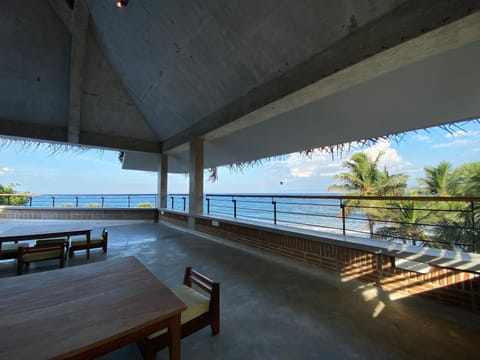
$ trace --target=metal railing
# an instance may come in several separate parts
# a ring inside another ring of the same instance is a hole
[[[157,194],[43,194],[39,195],[35,194],[0,194],[0,205],[13,206],[40,207],[65,208],[157,208]]]
[[[480,252],[480,197],[374,197],[327,195],[288,195],[206,194],[204,208],[208,215],[237,219],[250,220],[313,230],[326,231],[339,234],[360,236],[385,241],[390,241],[413,245]],[[157,207],[157,194],[74,194],[70,195],[60,194],[35,195],[31,194],[0,194],[0,204],[31,207],[120,208]],[[189,212],[189,194],[169,194],[168,208],[178,211]]]
[[[480,248],[479,232],[480,228],[480,197],[427,197],[423,196],[407,197],[377,197],[318,195],[280,195],[206,194],[206,214],[238,219],[259,221],[274,224],[290,226],[314,230],[328,231],[334,233],[366,237],[383,241],[390,241],[412,245],[479,252]]]
[[[174,210],[187,212],[189,208],[188,206],[189,204],[189,194],[171,194],[169,195],[170,203],[170,208]]]

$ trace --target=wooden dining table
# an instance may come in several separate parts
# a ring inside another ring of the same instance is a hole
[[[180,359],[180,314],[187,307],[135,257],[123,257],[93,263],[10,278],[0,279],[0,359],[89,359],[105,354],[130,343],[135,342],[163,328],[168,328],[171,334],[170,343],[170,359]]]

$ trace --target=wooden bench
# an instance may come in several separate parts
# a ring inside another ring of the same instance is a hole
[[[21,247],[28,247],[30,243],[26,242],[23,242],[14,241],[10,242],[0,242],[0,260],[11,259],[17,259],[18,255],[18,249]]]
[[[87,250],[87,239],[86,235],[78,235],[69,237],[70,241],[69,257],[73,256],[75,251],[82,250]],[[92,236],[88,247],[91,249],[94,248],[102,248],[104,253],[108,252],[107,251],[108,239],[108,231],[104,228],[101,234],[97,236]]]
[[[35,244],[35,247],[47,247],[59,245],[63,245],[65,248],[65,259],[69,249],[69,244],[68,237],[61,237],[59,238],[54,238],[37,240]]]
[[[24,267],[28,268],[31,262],[46,261],[46,260],[59,259],[59,267],[63,269],[65,260],[64,256],[65,244],[58,244],[56,245],[46,246],[24,247],[20,247],[18,251],[17,264],[17,271],[18,275],[22,275]]]
[[[211,331],[213,336],[217,335],[220,330],[220,286],[218,282],[214,282],[205,276],[194,270],[190,266],[185,269],[183,284],[171,291],[187,305],[187,309],[181,313],[181,339],[207,326],[211,326]],[[166,328],[162,330],[150,335],[137,344],[142,352],[144,359],[155,359],[156,353],[169,345],[169,334]],[[192,285],[199,289],[199,291],[192,288]]]

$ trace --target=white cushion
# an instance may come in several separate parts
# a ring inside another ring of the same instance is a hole
[[[187,307],[188,308],[181,313],[181,325],[209,311],[210,299],[204,295],[195,290],[190,287],[182,285],[171,290],[174,294],[184,302]],[[148,335],[148,339],[152,339],[161,335],[167,332],[167,329],[163,329],[149,336]]]
[[[25,242],[20,242],[18,243],[2,243],[0,244],[1,248],[1,252],[8,253],[12,253],[17,252],[19,247],[28,247],[29,245],[29,243]]]

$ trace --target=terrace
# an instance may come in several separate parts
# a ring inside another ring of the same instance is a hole
[[[106,198],[93,208],[82,208],[77,198],[63,209],[0,208],[3,229],[26,225],[18,219],[42,219],[30,226],[54,228],[53,220],[85,221],[110,228],[111,244],[109,254],[93,254],[91,262],[134,254],[164,282],[172,286],[179,283],[184,266],[193,265],[222,284],[222,329],[219,337],[211,338],[204,330],[182,341],[184,358],[436,358],[471,357],[476,351],[479,328],[479,255],[442,249],[419,248],[406,243],[382,244],[342,233],[327,235],[283,227],[285,210],[273,209],[273,223],[236,219],[235,202],[232,215],[214,214],[204,207],[204,169],[317,148],[335,150],[335,145],[398,135],[406,131],[480,118],[477,59],[480,53],[480,6],[477,0],[373,1],[364,4],[348,1],[324,2],[186,2],[130,1],[129,5],[117,10],[114,1],[81,0],[2,1],[2,33],[9,34],[1,45],[0,91],[5,95],[0,100],[0,136],[11,141],[44,142],[58,146],[106,148],[121,152],[122,168],[158,172],[158,197],[152,209],[104,209]],[[167,174],[189,172],[190,186],[183,210],[168,209]],[[130,345],[105,358],[136,358],[140,354]],[[2,276],[12,275],[12,261],[0,264]],[[75,256],[67,265],[72,266],[87,262],[82,256]],[[427,266],[401,266],[402,260],[416,261]],[[47,270],[42,266],[32,266],[32,271]],[[118,218],[129,225],[117,225]],[[440,302],[424,301],[425,296]]]
[[[389,298],[389,292],[351,278],[348,282],[333,272],[312,267],[226,240],[176,228],[162,223],[148,223],[123,224],[113,221],[106,223],[109,231],[109,252],[105,256],[101,251],[92,253],[91,262],[132,255],[136,256],[163,282],[169,286],[174,286],[181,282],[184,266],[192,265],[221,283],[221,331],[218,337],[211,337],[207,328],[182,340],[182,356],[187,359],[208,359],[215,357],[230,359],[264,359],[268,358],[283,359],[295,358],[316,359],[320,356],[329,359],[387,358],[396,359],[404,358],[415,359],[433,358],[444,359],[468,359],[477,349],[477,340],[480,335],[480,318],[478,314],[438,304],[418,298],[409,298],[393,301]],[[103,357],[105,359],[141,359],[140,355],[135,345],[130,345]],[[2,221],[0,229],[16,226],[55,227],[55,221],[17,221]],[[0,266],[0,276],[15,275],[14,262],[2,262]],[[68,267],[86,263],[85,254],[79,253],[67,261]],[[32,264],[31,272],[48,270],[49,264]],[[168,359],[168,350],[158,352],[157,359]],[[99,221],[84,224],[101,226]]]

